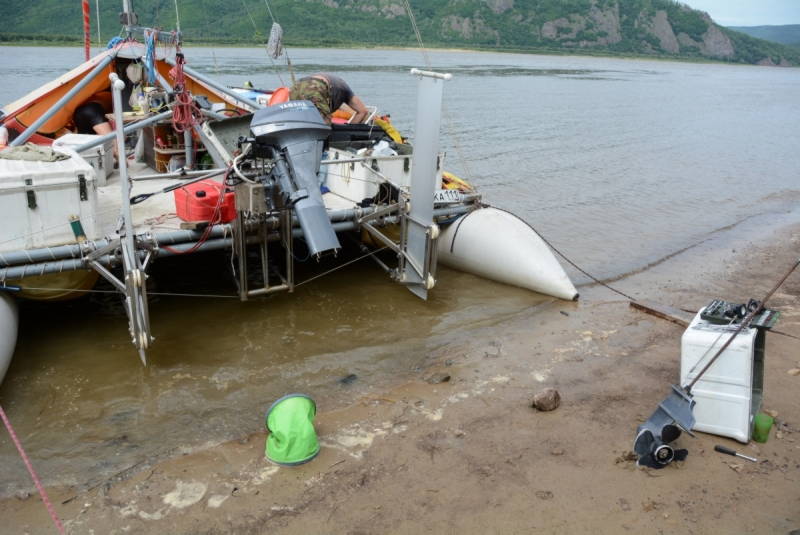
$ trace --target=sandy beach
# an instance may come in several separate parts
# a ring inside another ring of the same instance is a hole
[[[318,457],[306,465],[287,469],[264,460],[265,432],[203,448],[154,464],[138,464],[97,485],[47,489],[68,533],[533,533],[791,533],[800,528],[800,465],[799,377],[787,372],[800,366],[797,338],[773,334],[767,336],[764,407],[779,414],[768,443],[746,445],[704,433],[679,438],[677,446],[689,449],[688,459],[659,470],[637,468],[629,453],[636,426],[648,417],[678,376],[682,327],[632,309],[626,299],[599,285],[582,286],[580,302],[551,301],[475,330],[472,337],[427,354],[417,379],[352,400],[351,406],[331,411],[321,406],[315,423],[322,447]],[[625,293],[675,307],[697,309],[715,297],[745,301],[748,297],[761,298],[792,264],[800,250],[800,224],[783,221],[763,242],[764,226],[743,225],[717,231],[698,244],[640,272],[611,284]],[[51,533],[56,532],[32,484],[31,490],[0,502],[4,533]],[[783,313],[777,330],[800,337],[800,273],[793,274],[769,304]],[[529,405],[534,394],[547,386],[560,390],[561,406],[552,412],[538,412]],[[759,459],[756,464],[713,451],[714,444],[722,444]]]

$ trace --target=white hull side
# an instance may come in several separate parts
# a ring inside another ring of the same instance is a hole
[[[13,298],[4,291],[0,291],[0,384],[2,382],[13,355],[17,339],[18,321],[18,313],[16,304]]]
[[[533,291],[567,300],[577,299],[578,293],[563,269],[541,237],[526,223],[510,213],[492,208],[482,208],[463,216],[443,230],[438,241],[438,257],[441,264],[495,281],[528,289]]]

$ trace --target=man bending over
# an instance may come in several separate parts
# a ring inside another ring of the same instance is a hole
[[[361,99],[356,95],[345,81],[339,77],[328,73],[320,73],[307,77],[301,78],[290,89],[290,100],[309,100],[316,106],[327,123],[331,124],[331,115],[344,104],[350,107],[355,113],[351,123],[362,123],[367,117],[369,112]]]

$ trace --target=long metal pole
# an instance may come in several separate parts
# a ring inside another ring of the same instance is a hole
[[[98,49],[102,49],[102,39],[101,35],[100,16],[99,0],[95,0],[96,9],[97,29],[97,33],[98,41],[97,43]]]
[[[194,169],[194,163],[193,159],[194,153],[192,134],[190,129],[186,129],[183,133],[184,141],[184,151],[185,155],[184,168],[187,169]]]
[[[408,231],[404,251],[407,261],[403,262],[403,279],[409,290],[422,299],[427,299],[427,291],[430,286],[432,275],[424,269],[420,273],[418,267],[424,266],[431,261],[428,234],[433,221],[434,195],[436,184],[440,126],[444,82],[451,79],[452,75],[415,69],[411,69],[410,74],[419,78],[414,147],[411,164],[411,193]]]
[[[742,321],[738,327],[731,335],[724,344],[702,369],[695,377],[685,388],[686,392],[690,393],[693,387],[733,341],[740,332],[750,325],[755,315],[762,311],[766,303],[777,290],[800,264],[800,259],[798,259],[783,277],[767,294],[756,309],[752,310]]]
[[[124,234],[123,239],[129,242],[129,246],[133,249],[133,235],[134,231],[130,201],[130,196],[131,184],[128,177],[127,162],[124,157],[125,151],[125,145],[123,129],[123,117],[121,91],[125,88],[125,83],[118,77],[116,73],[111,73],[110,78],[112,85],[112,95],[116,127],[115,131],[118,153],[121,156],[119,168],[121,197],[121,214],[124,224]]]
[[[133,12],[131,6],[130,0],[123,0],[123,12],[125,15],[125,27],[126,35],[128,38],[131,36],[132,30],[131,21],[131,17]]]
[[[63,260],[74,260],[81,263],[81,257],[88,253],[102,248],[109,244],[109,240],[103,239],[82,244],[73,244],[0,253],[0,269],[17,266],[32,265]],[[172,245],[183,243],[192,243],[198,241],[205,231],[187,230],[175,230],[153,234],[153,240],[158,244]],[[329,219],[334,223],[361,218],[374,212],[375,206],[366,208],[340,210],[329,212]],[[435,217],[459,215],[468,211],[467,205],[447,208],[441,208],[434,210]],[[214,225],[207,237],[212,239],[232,234],[232,226],[228,224]],[[272,219],[266,222],[271,230],[278,227],[278,219]],[[86,266],[75,264],[79,267],[66,268],[66,270],[79,269]],[[0,271],[0,280],[12,277],[3,277]]]
[[[0,263],[0,283],[9,280],[13,281],[27,277],[87,269],[87,262],[82,258],[66,258],[53,261],[43,261],[21,265],[13,265],[5,267]],[[169,232],[157,235],[155,240],[161,245],[171,245],[179,247],[183,246],[187,249],[192,248],[201,237],[202,232],[186,230]],[[208,237],[209,239],[194,251],[201,252],[227,248],[233,246],[233,240],[224,236],[231,236],[231,225],[217,225]],[[333,227],[336,232],[355,230],[359,228],[358,222],[349,220],[333,223]],[[467,211],[467,207],[462,206],[457,209],[436,209],[433,214],[437,216],[455,215]],[[95,260],[100,264],[108,266],[119,262],[119,257],[115,255],[105,255]],[[156,249],[156,257],[167,257],[176,256],[181,253],[170,252],[165,249]],[[397,216],[389,216],[383,220],[383,224],[393,224],[398,222]],[[280,234],[276,232],[270,232],[267,241],[276,241],[280,240]],[[298,238],[303,236],[302,228],[296,227],[292,231],[292,236]],[[248,237],[248,243],[260,243],[260,238],[255,236]],[[109,242],[103,240],[96,242],[97,248]],[[137,251],[140,258],[146,255],[146,251]],[[38,257],[32,257],[31,261],[36,261]]]
[[[175,178],[184,178],[205,175],[211,173],[220,174],[227,169],[216,168],[215,169],[199,170],[188,170],[169,173],[160,173],[143,175],[139,175],[131,177],[131,180],[136,181],[141,181],[162,179]]]
[[[183,66],[184,71],[201,82],[226,95],[248,109],[254,110],[263,109],[264,106],[249,100],[238,94],[232,91],[228,88],[218,83],[212,79],[185,65]],[[167,59],[166,62],[174,66],[175,64],[174,60]]]
[[[123,129],[123,134],[127,134],[141,129],[149,125],[168,118],[172,116],[172,110],[170,110],[127,125]],[[75,152],[81,152],[103,144],[108,140],[116,138],[116,132],[113,132],[99,137],[89,142],[74,148]]]
[[[11,147],[20,145],[24,143],[46,122],[62,109],[65,104],[74,98],[74,96],[90,83],[95,78],[115,59],[115,53],[110,53],[89,73],[60,99],[45,113],[22,133],[9,144]]]

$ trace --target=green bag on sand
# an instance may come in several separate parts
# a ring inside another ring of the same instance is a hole
[[[313,422],[316,412],[315,402],[308,396],[301,394],[290,394],[282,397],[273,403],[266,415],[266,425],[269,435],[266,442],[265,455],[268,460],[277,464],[289,466],[303,464],[313,459],[318,453],[320,449]]]

